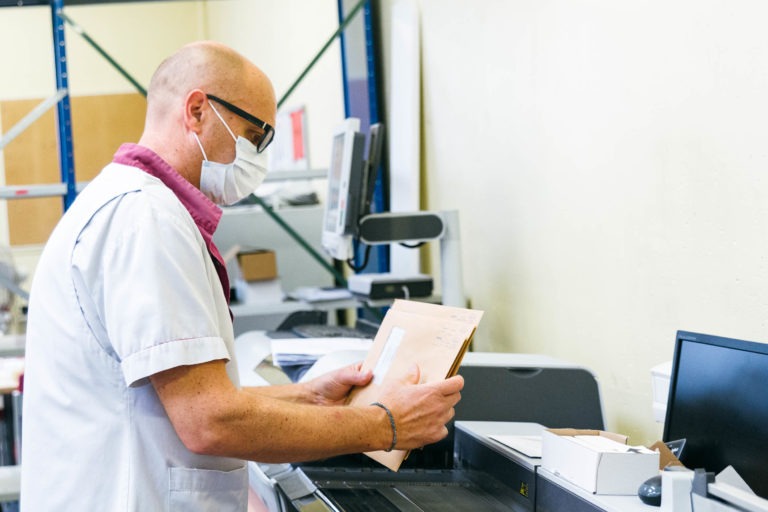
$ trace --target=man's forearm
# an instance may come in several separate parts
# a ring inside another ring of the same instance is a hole
[[[243,387],[242,390],[248,393],[298,403],[313,403],[313,396],[305,384],[299,383],[291,384],[267,386],[249,387]]]
[[[257,394],[249,390],[239,392],[239,399],[234,402],[229,409],[222,409],[207,426],[212,432],[210,444],[201,450],[208,454],[234,457],[263,462],[295,462],[311,460],[344,454],[385,449],[390,447],[392,436],[391,426],[385,412],[377,407],[316,406],[292,402],[292,392],[275,397]]]
[[[225,372],[223,361],[213,362],[171,369],[152,376],[151,380],[179,437],[188,449],[196,453],[240,458],[265,462],[295,462],[351,453],[389,448],[392,436],[391,428],[385,412],[377,407],[317,406],[305,402],[312,402],[313,393],[309,385],[304,384],[259,388],[236,389]]]

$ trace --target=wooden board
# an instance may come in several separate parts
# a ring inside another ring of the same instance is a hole
[[[111,160],[120,143],[137,141],[142,133],[147,101],[139,94],[108,95],[75,97],[71,98],[73,143],[76,181],[89,181]],[[54,107],[45,114],[4,149],[6,185],[52,184],[61,182],[58,160],[57,133]],[[63,200],[57,197],[47,198],[21,199],[10,200],[8,204],[8,215],[10,242],[12,246],[44,243],[63,212]],[[4,130],[8,130],[43,100],[41,99],[0,102],[0,121]]]

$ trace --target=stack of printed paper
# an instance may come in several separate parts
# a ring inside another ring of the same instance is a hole
[[[372,340],[361,338],[333,337],[331,338],[277,338],[271,340],[272,357],[273,363],[280,366],[303,365],[311,365],[324,355],[334,352],[350,350],[368,350],[372,345]]]

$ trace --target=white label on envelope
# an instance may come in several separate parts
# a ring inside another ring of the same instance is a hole
[[[405,330],[398,327],[393,327],[389,334],[385,345],[373,371],[373,384],[380,384],[387,373],[393,361],[399,347],[405,335]]]

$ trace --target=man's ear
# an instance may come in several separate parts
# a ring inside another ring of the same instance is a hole
[[[188,129],[198,134],[202,131],[202,120],[207,98],[204,92],[199,89],[194,89],[188,93],[185,99],[184,110],[184,122]]]

